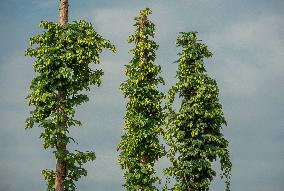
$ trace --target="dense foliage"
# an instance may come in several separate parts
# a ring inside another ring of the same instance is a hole
[[[209,186],[216,173],[212,168],[212,162],[220,158],[222,172],[221,177],[226,176],[226,190],[230,191],[230,179],[231,165],[228,148],[228,142],[223,136],[222,131],[222,125],[226,123],[218,97],[219,91],[215,80],[209,77],[206,73],[203,60],[205,58],[211,57],[212,53],[208,50],[206,45],[198,41],[195,32],[189,33],[181,33],[177,40],[177,46],[182,47],[179,59],[175,62],[179,63],[177,74],[178,83],[170,89],[167,107],[169,111],[167,117],[165,139],[170,148],[168,155],[170,159],[170,167],[164,170],[165,174],[169,175],[175,179],[175,183],[171,189],[177,191],[204,191],[209,190]],[[178,113],[173,109],[173,105],[176,95],[180,97],[182,102]]]
[[[100,85],[103,71],[99,69],[93,70],[89,65],[90,63],[99,64],[100,60],[99,55],[104,47],[115,52],[115,47],[107,40],[102,38],[93,28],[91,24],[84,21],[78,21],[63,26],[50,22],[41,22],[40,27],[44,28],[44,33],[30,38],[30,45],[37,45],[33,48],[28,48],[25,53],[27,56],[36,57],[33,67],[37,75],[32,81],[30,87],[31,93],[27,98],[30,105],[34,106],[26,123],[26,128],[32,128],[36,122],[43,130],[40,136],[43,140],[43,145],[45,149],[49,148],[53,150],[57,160],[65,161],[66,167],[66,175],[64,185],[65,191],[73,191],[76,187],[74,182],[78,180],[81,176],[86,176],[87,171],[81,166],[88,161],[92,161],[96,158],[94,152],[89,151],[85,152],[77,151],[71,152],[66,148],[66,144],[73,140],[69,135],[68,128],[72,126],[81,125],[80,121],[74,118],[76,106],[88,101],[88,96],[81,92],[89,89],[89,85]],[[55,178],[55,174],[54,170],[43,170],[42,174],[47,181],[48,190],[54,190]]]
[[[125,121],[124,128],[125,132],[118,147],[121,152],[119,158],[119,162],[122,168],[126,170],[124,177],[126,181],[124,185],[125,188],[130,191],[148,191],[157,190],[154,184],[158,182],[159,178],[155,176],[154,164],[164,153],[164,148],[159,142],[158,135],[161,135],[162,131],[161,127],[163,119],[163,115],[161,105],[162,100],[164,96],[158,89],[158,85],[164,83],[163,79],[157,75],[161,72],[161,67],[154,64],[155,57],[155,51],[159,46],[150,38],[154,38],[155,31],[154,24],[147,19],[148,15],[152,13],[149,8],[140,11],[140,16],[135,18],[136,23],[133,25],[137,27],[134,34],[129,37],[129,43],[134,42],[136,46],[132,50],[133,58],[127,66],[125,72],[128,78],[120,87],[128,101],[126,108]]]

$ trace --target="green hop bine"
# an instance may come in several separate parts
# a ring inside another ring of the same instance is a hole
[[[107,40],[103,38],[95,31],[90,23],[80,20],[71,24],[67,23],[63,26],[52,22],[41,22],[40,27],[44,28],[44,33],[30,38],[30,45],[37,45],[33,48],[28,48],[25,53],[28,56],[35,57],[36,59],[33,64],[33,68],[37,75],[32,81],[30,88],[31,92],[27,98],[29,103],[35,109],[30,113],[30,117],[26,121],[26,128],[32,128],[36,122],[43,130],[40,135],[43,140],[43,145],[45,149],[52,149],[57,161],[60,166],[57,166],[57,172],[50,170],[43,170],[42,174],[45,178],[47,182],[47,190],[55,190],[55,176],[63,176],[64,191],[74,191],[76,187],[74,182],[78,180],[82,176],[87,176],[87,171],[81,166],[87,162],[95,160],[95,156],[94,152],[90,151],[83,152],[79,151],[70,152],[67,148],[67,144],[71,141],[75,141],[69,134],[69,127],[78,125],[81,126],[81,122],[75,118],[75,107],[89,100],[87,95],[81,92],[90,90],[89,85],[95,85],[100,86],[103,71],[99,69],[94,70],[88,65],[91,63],[100,64],[100,54],[104,48],[115,51],[115,47]]]
[[[226,123],[218,97],[219,91],[216,81],[209,77],[206,73],[203,60],[204,59],[212,56],[212,53],[208,50],[206,45],[197,40],[196,32],[187,33],[183,32],[178,38],[176,43],[182,50],[176,63],[178,63],[178,70],[176,75],[178,82],[169,91],[168,101],[166,105],[167,112],[166,121],[166,130],[164,138],[169,148],[168,156],[170,160],[170,167],[164,169],[164,173],[174,179],[175,183],[170,190],[179,191],[207,191],[211,182],[216,174],[212,167],[212,162],[220,158],[222,172],[221,177],[226,176],[226,190],[230,191],[230,177],[232,164],[229,157],[228,142],[224,137],[221,131],[223,123],[225,126]],[[181,105],[177,113],[173,108],[173,103],[178,95],[181,100]]]
[[[154,24],[148,20],[148,16],[151,14],[151,10],[147,8],[139,12],[140,13],[139,17],[136,17],[134,26],[136,26],[135,33],[128,38],[129,43],[133,42],[135,46],[131,51],[133,57],[129,65],[126,65],[125,73],[128,78],[125,82],[121,84],[120,88],[128,100],[126,107],[125,120],[124,128],[125,132],[119,144],[118,148],[121,152],[119,156],[119,162],[122,169],[125,169],[124,177],[126,181],[124,185],[125,188],[130,191],[149,191],[158,190],[154,184],[159,182],[159,178],[155,176],[155,172],[154,165],[157,160],[164,155],[164,148],[159,142],[158,136],[162,134],[161,126],[163,121],[163,114],[161,106],[161,103],[164,97],[164,94],[158,91],[158,84],[164,84],[163,79],[158,76],[161,71],[161,67],[154,64],[155,58],[155,50],[157,50],[158,46],[151,38],[153,38],[155,33]]]

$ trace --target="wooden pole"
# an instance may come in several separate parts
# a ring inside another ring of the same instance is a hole
[[[64,191],[64,184],[67,173],[66,165],[66,161],[65,161],[61,159],[57,159],[56,166],[55,188],[55,191]],[[63,26],[68,23],[68,0],[60,0],[60,8],[59,25]],[[66,149],[67,143],[60,137],[58,137],[57,151],[62,154],[65,155],[67,150]],[[58,93],[57,95],[60,100],[64,100],[65,98],[64,92],[60,89],[58,89]],[[64,113],[64,105],[62,105],[58,108],[58,112],[63,113]],[[64,123],[58,125],[58,128],[67,128],[65,122],[62,122]]]
[[[61,25],[65,25],[68,21],[68,0],[60,0],[60,9],[59,24]]]

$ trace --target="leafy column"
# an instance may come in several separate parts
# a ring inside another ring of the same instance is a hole
[[[161,146],[158,139],[158,135],[162,134],[161,126],[163,118],[161,103],[164,96],[161,92],[158,91],[158,85],[164,82],[162,78],[157,76],[161,72],[161,67],[154,64],[155,57],[155,50],[157,50],[158,46],[150,37],[154,38],[155,31],[154,24],[148,20],[148,15],[152,13],[148,7],[140,12],[139,17],[136,17],[134,26],[136,26],[135,34],[130,36],[128,40],[129,43],[134,42],[136,47],[132,51],[133,58],[127,66],[125,72],[128,78],[120,87],[128,101],[126,108],[125,121],[124,128],[125,132],[118,147],[121,152],[119,158],[119,162],[122,168],[126,170],[124,177],[126,181],[124,185],[125,188],[130,191],[146,191],[157,190],[153,184],[157,182],[159,178],[155,176],[154,163],[163,155],[164,151],[163,146]]]
[[[90,90],[89,85],[100,85],[103,71],[99,69],[92,69],[89,63],[100,64],[100,54],[104,48],[115,51],[114,46],[107,40],[103,38],[95,31],[90,23],[80,20],[70,24],[64,19],[64,14],[59,24],[45,21],[40,23],[40,27],[45,30],[42,34],[35,36],[30,39],[30,45],[37,45],[33,48],[28,48],[25,53],[28,56],[35,57],[35,61],[33,64],[33,68],[38,75],[32,80],[30,88],[31,92],[28,97],[29,105],[34,106],[29,118],[26,121],[26,128],[33,128],[36,122],[43,130],[40,136],[43,140],[43,145],[45,149],[52,149],[57,161],[56,170],[43,170],[42,175],[46,178],[48,190],[65,191],[73,191],[76,189],[75,182],[82,176],[87,176],[87,171],[81,166],[89,161],[93,161],[96,158],[94,152],[88,151],[84,152],[78,151],[72,152],[67,148],[67,144],[74,140],[69,134],[69,128],[73,126],[81,125],[81,122],[74,117],[75,113],[75,107],[83,103],[88,101],[88,96],[81,92]],[[68,4],[63,5],[68,7]]]
[[[208,76],[205,69],[203,59],[213,56],[208,50],[206,45],[197,41],[196,32],[181,33],[176,42],[177,46],[182,47],[182,52],[179,54],[180,58],[175,62],[179,63],[177,74],[178,83],[170,89],[167,107],[169,110],[167,117],[167,121],[165,139],[170,148],[168,155],[170,159],[170,167],[164,170],[165,174],[172,176],[176,181],[172,189],[179,191],[200,191],[209,190],[209,185],[216,173],[212,168],[212,162],[220,158],[222,172],[221,177],[226,176],[226,190],[230,191],[230,180],[231,164],[229,156],[228,142],[224,137],[222,133],[222,125],[226,125],[226,123],[218,97],[219,91],[216,81]],[[182,102],[179,111],[176,113],[172,107],[176,94],[182,99]]]

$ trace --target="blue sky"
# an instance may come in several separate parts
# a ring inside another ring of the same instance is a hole
[[[133,31],[133,19],[141,8],[150,7],[154,13],[150,18],[156,25],[156,40],[160,46],[157,55],[156,63],[161,65],[166,84],[161,90],[165,91],[175,83],[175,74],[177,67],[173,62],[177,57],[178,50],[174,45],[178,32],[185,31],[198,31],[200,39],[207,44],[214,54],[213,58],[206,61],[208,73],[218,82],[220,89],[220,97],[228,123],[228,127],[224,128],[224,134],[230,141],[230,148],[233,165],[232,176],[232,191],[282,191],[284,186],[283,180],[284,172],[284,64],[284,1],[278,0],[241,0],[237,1],[229,0],[149,0],[145,1],[137,0],[114,1],[94,0],[70,0],[70,21],[84,19],[93,23],[95,28],[101,35],[110,40],[117,46],[118,50],[117,54],[106,52],[102,54],[102,63],[100,67],[105,71],[101,88],[92,88],[89,102],[79,107],[77,116],[83,122],[84,128],[71,129],[72,136],[76,138],[80,145],[70,147],[83,150],[95,150],[97,157],[96,162],[86,165],[89,175],[78,182],[78,190],[124,191],[122,173],[117,162],[118,155],[116,148],[122,134],[124,110],[126,101],[118,88],[120,83],[125,79],[123,72],[124,65],[132,58],[128,52],[132,46],[127,43],[127,38]],[[30,110],[25,99],[29,92],[29,85],[31,80],[35,75],[31,66],[32,59],[24,57],[24,51],[28,46],[28,39],[41,31],[37,25],[41,20],[45,20],[57,22],[59,1],[43,0],[9,0],[0,2],[0,118],[1,122],[0,133],[0,191],[22,191],[45,190],[45,183],[40,174],[41,169],[48,168],[54,168],[55,164],[51,151],[44,150],[39,136],[40,128],[24,131],[24,122]],[[224,183],[217,177],[211,186],[211,191],[224,190]],[[167,159],[162,159],[157,165],[158,174],[167,164]]]

